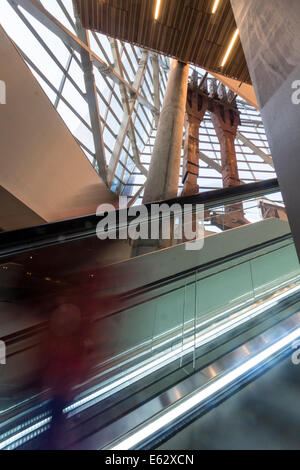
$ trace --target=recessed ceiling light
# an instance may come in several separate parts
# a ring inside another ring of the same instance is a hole
[[[222,62],[221,65],[222,68],[226,63],[230,54],[237,39],[239,34],[239,29],[236,29],[236,30],[231,40],[229,45]]]
[[[219,5],[220,1],[221,0],[215,0],[212,10],[212,14],[216,14],[215,13]]]
[[[155,11],[154,19],[157,20],[159,15],[161,0],[156,0],[156,4]]]

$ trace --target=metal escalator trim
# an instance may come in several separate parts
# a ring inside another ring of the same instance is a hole
[[[122,296],[123,299],[130,299],[154,290],[159,287],[163,287],[173,282],[183,279],[197,271],[198,275],[206,270],[233,260],[256,251],[266,248],[275,244],[290,240],[292,240],[284,246],[292,245],[293,243],[291,233],[264,243],[233,254],[201,266],[201,268],[194,267],[188,270],[168,277],[136,289],[130,291]],[[9,347],[22,341],[45,331],[47,326],[47,321],[44,321],[38,324],[8,335],[0,337]],[[135,303],[130,305],[131,308],[141,305],[160,296],[160,294]],[[103,315],[98,319],[96,317],[95,322],[100,321],[109,316],[121,313],[124,310],[128,309],[128,305],[124,309],[118,310],[107,315]],[[244,263],[246,261],[241,261],[240,263],[221,269],[220,272],[227,270]],[[180,287],[176,287],[167,291],[170,293],[182,288]],[[270,253],[279,250],[283,247],[281,246],[267,252]],[[263,253],[251,258],[254,259],[267,255]],[[216,274],[215,272],[198,280],[201,280]],[[293,278],[287,280],[288,283],[293,282]],[[277,289],[280,285],[274,287]],[[189,284],[193,284],[192,280]]]
[[[194,347],[198,348],[210,342],[249,321],[272,308],[281,301],[300,292],[300,285],[297,285],[292,288],[252,308],[243,310],[221,321],[216,325],[214,324],[203,330],[204,323],[200,323],[197,327],[198,333],[195,335],[193,327],[190,330],[190,340],[183,345],[179,342],[176,347],[173,341],[170,348],[157,355],[157,358],[153,357],[141,367],[137,370],[135,367],[127,369],[117,380],[108,384],[90,395],[80,399],[66,409],[67,413],[97,398],[105,399],[114,389],[118,391],[125,386],[125,387],[163,367],[192,352]],[[226,312],[221,315],[226,316]],[[212,318],[211,323],[214,319],[218,318]]]
[[[127,299],[141,295],[154,290],[159,287],[163,287],[171,283],[185,278],[195,273],[199,274],[207,270],[232,261],[249,254],[254,253],[259,250],[263,250],[275,244],[279,244],[288,241],[285,246],[294,245],[291,232],[287,234],[248,248],[234,253],[202,265],[200,266],[195,266],[189,269],[169,276],[130,291],[123,295],[122,298]],[[267,254],[280,250],[282,246],[274,248],[266,253],[262,253],[250,259],[256,259],[264,256]],[[242,261],[226,268],[222,268],[220,272],[247,262],[247,261]],[[145,302],[131,304],[131,308],[140,305]],[[144,302],[148,301],[156,298],[155,295]],[[119,313],[120,312],[115,312],[112,314]],[[211,275],[217,274],[215,272]],[[198,280],[204,279],[204,277],[200,279]],[[177,288],[173,289],[177,291]],[[172,292],[173,290],[168,291]]]
[[[65,409],[65,413],[78,413],[77,409],[90,402],[96,399],[101,400],[141,379],[153,372],[165,366],[179,358],[182,354],[187,355],[193,349],[193,339],[190,343],[186,344],[183,351],[180,346],[175,350],[171,348],[168,354],[159,355],[156,360],[152,358],[148,365],[144,365],[141,370],[129,370],[121,377],[114,382],[109,383],[88,396],[77,401]],[[15,448],[35,436],[38,431],[40,433],[47,429],[47,425],[50,421],[45,422],[45,415],[38,415],[21,425],[17,427],[9,432],[9,438],[6,432],[0,436],[0,449],[7,448],[11,446]],[[272,308],[287,297],[294,295],[300,290],[300,285],[296,285],[289,290],[287,290],[265,302],[266,308],[263,303],[255,307],[248,312],[250,321],[255,316]],[[205,341],[209,341],[209,335],[200,331],[197,337],[197,347],[202,346]],[[237,322],[235,326],[239,326],[238,317],[229,319],[230,324]],[[248,320],[245,318],[246,312],[242,316],[241,321],[244,322]],[[223,334],[219,327],[216,335]],[[226,323],[224,329],[228,330],[228,326]],[[214,338],[213,329],[210,335]],[[34,436],[29,436],[34,432]]]
[[[40,433],[47,430],[52,418],[48,416],[41,419],[40,415],[36,420],[37,422],[22,430],[18,430],[17,434],[7,438],[0,443],[0,450],[6,449],[7,450],[14,450],[17,446],[21,445],[33,436],[29,437],[31,434],[37,435],[38,431]]]
[[[0,258],[23,252],[68,242],[83,238],[95,236],[97,223],[101,220],[99,216],[93,214],[76,218],[13,231],[0,233]],[[181,205],[186,204],[204,204],[205,209],[211,209],[218,206],[231,204],[240,200],[245,200],[280,191],[277,179],[272,179],[264,181],[236,186],[234,187],[211,191],[190,196],[182,197],[164,201],[154,201],[156,203],[172,205],[176,203]],[[145,204],[148,209],[152,204]],[[128,217],[128,222],[133,218]]]
[[[165,333],[158,335],[155,340],[147,341],[121,353],[105,361],[101,370],[105,369],[105,371],[97,374],[96,379],[102,380],[107,371],[110,373],[122,368],[127,367],[146,356],[149,355],[149,347],[151,347],[151,354],[156,351],[158,352],[172,344],[174,347],[175,341],[182,341],[182,324]],[[259,308],[266,298],[271,299],[272,296],[276,296],[279,288],[285,289],[296,283],[300,280],[300,276],[297,276],[289,279],[281,284],[266,291],[263,294],[255,296],[255,304],[253,298],[244,301],[238,304],[233,305],[230,309],[224,311],[220,309],[214,312],[214,316],[210,316],[212,315],[203,317],[202,321],[197,323],[197,331],[205,326],[209,326],[219,320],[230,314],[233,315],[239,312],[247,312],[254,304]],[[184,338],[194,330],[194,319],[191,319],[186,322],[187,328],[185,328]],[[278,303],[279,301],[278,296],[276,298]]]
[[[145,372],[142,376],[136,375],[135,379],[130,380],[130,373],[136,369],[138,362],[149,363],[153,364],[153,352],[156,352],[156,357],[162,357],[166,360],[166,348],[174,348],[175,342],[181,342],[181,328],[172,329],[172,335],[169,337],[164,335],[158,338],[156,342],[151,345],[151,356],[149,359],[149,343],[116,356],[112,359],[101,365],[99,370],[99,365],[95,367],[95,375],[91,379],[80,385],[81,391],[75,403],[68,408],[69,411],[76,414],[94,405],[118,392],[149,375]],[[257,297],[255,307],[253,303],[245,302],[235,306],[228,310],[217,313],[213,318],[205,319],[197,324],[197,347],[202,346],[208,345],[210,338],[199,338],[199,332],[205,326],[209,326],[229,314],[234,315],[240,310],[241,314],[237,320],[236,329],[244,323],[242,317],[245,316],[250,308],[250,315],[245,322],[252,322],[256,317],[262,307],[263,299],[269,294],[268,301],[264,303],[266,309],[263,309],[262,314],[268,311],[270,307],[274,306],[273,299],[277,303],[284,299],[287,287],[291,286],[291,281],[299,281],[299,276],[281,284],[283,292],[277,295],[278,290],[278,286],[264,293],[264,297]],[[30,423],[26,422],[28,411],[19,411],[19,408],[23,408],[32,399],[28,398],[23,401],[0,413],[0,417],[6,414],[13,417],[7,419],[4,423],[0,424],[0,429],[10,421],[12,425],[15,419],[19,420],[23,414],[25,420],[21,428],[28,427]],[[117,380],[125,377],[124,385],[121,383],[118,389],[107,390],[107,393],[103,393],[106,386],[115,385]],[[46,400],[43,393],[39,393],[33,398],[38,398],[40,403],[38,408],[45,406]],[[184,351],[180,350],[180,355],[182,358],[182,352],[188,356],[189,351],[185,342]],[[184,338],[193,333],[192,328],[186,329]],[[162,368],[167,367],[168,364],[162,362],[157,372]],[[97,385],[90,386],[91,380],[93,384],[102,382],[103,384],[101,388]],[[219,334],[226,334],[226,330],[222,329]],[[0,440],[5,437],[0,431]],[[171,365],[176,359],[176,357],[172,357]],[[14,432],[14,428],[11,428],[9,435]],[[272,304],[266,308],[269,301]],[[288,298],[291,295],[289,290]],[[89,394],[86,392],[89,387]],[[35,408],[29,407],[33,411]],[[123,372],[116,373],[118,370]]]
[[[300,312],[289,318],[230,353],[196,374],[166,392],[153,400],[165,405],[160,411],[145,419],[141,409],[135,410],[135,418],[127,416],[112,424],[110,430],[105,430],[104,440],[110,439],[114,434],[115,439],[113,439],[102,446],[100,435],[97,447],[115,451],[120,450],[126,450],[148,446],[150,441],[158,433],[166,433],[169,426],[173,426],[183,419],[185,415],[203,406],[210,400],[216,398],[219,393],[223,392],[248,375],[292,348],[292,343],[300,337]],[[126,421],[127,417],[132,427],[120,437],[115,436],[125,427],[121,420]],[[151,407],[151,401],[139,408]],[[216,374],[211,372],[221,370]],[[96,444],[97,438],[92,440]],[[205,376],[205,383],[202,382]]]
[[[4,338],[7,342],[10,347],[14,346],[14,350],[18,346],[19,341],[21,343],[20,347],[15,351],[8,350],[8,357],[19,354],[23,351],[26,351],[37,345],[38,343],[31,344],[27,345],[27,344],[23,346],[23,342],[24,338],[28,340],[31,334],[36,335],[44,331],[46,325],[46,321],[45,323],[38,325],[17,333],[15,338],[15,335],[10,335]],[[296,277],[285,280],[282,284],[274,286],[268,291],[264,291],[261,295],[256,297],[256,301],[266,297],[266,295],[277,292],[279,288],[282,288],[292,283],[297,281],[298,277]],[[105,378],[106,383],[107,382],[110,371],[114,369],[114,367],[110,368],[100,368],[100,370],[98,365],[96,373],[100,381],[104,374]],[[129,360],[123,358],[124,364],[127,367],[132,367],[132,363],[137,362],[129,358]],[[242,304],[233,306],[235,310],[242,309],[243,305],[246,309],[247,303],[243,302]],[[20,404],[22,408],[23,401],[12,407],[17,410]],[[144,356],[143,351],[138,351],[140,358]],[[5,409],[0,415],[6,415],[6,410]],[[174,338],[171,338],[169,341],[173,342]],[[119,368],[119,362],[115,367]],[[221,312],[221,317],[225,313]],[[135,360],[137,357],[135,354]]]

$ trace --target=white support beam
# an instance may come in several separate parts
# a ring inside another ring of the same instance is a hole
[[[132,105],[132,98],[129,100],[126,87],[122,84],[120,84],[120,90],[123,108],[124,114],[124,119],[129,121],[128,135],[129,137],[133,154],[133,160],[136,166],[137,166],[143,174],[144,168],[140,161],[140,156],[136,140],[135,132],[135,128],[132,117],[134,107]],[[111,38],[109,40],[111,45],[112,53],[115,65],[115,68],[120,75],[124,78],[123,67],[117,41]],[[126,135],[122,137],[116,140],[125,142]],[[145,63],[145,67],[148,65]]]
[[[90,50],[86,44],[77,37],[44,8],[38,0],[7,0],[14,7],[22,7],[36,19],[64,42],[67,46],[80,53],[82,49],[83,49],[90,54],[95,65],[102,75],[106,75],[116,83],[118,84],[123,83],[129,90],[132,94],[136,95],[136,99],[142,104],[147,107],[153,112],[157,112],[155,106],[151,103],[134,88],[134,85],[132,85],[125,80],[110,66],[103,61],[97,54]]]
[[[239,131],[237,133],[237,138],[248,147],[256,154],[262,158],[266,164],[270,165],[274,170],[274,165],[272,157],[264,152]]]
[[[137,93],[133,93],[128,101],[129,103],[129,109],[124,111],[123,117],[119,131],[108,167],[108,176],[109,184],[112,184],[116,169],[119,162],[122,150],[127,133],[132,122],[132,113],[134,109],[137,98]],[[133,87],[138,91],[140,89],[146,69],[149,55],[149,52],[144,50],[138,66],[137,72],[133,83]],[[146,177],[148,173],[146,169],[139,161],[134,162],[140,170]]]
[[[200,159],[207,164],[208,164],[208,166],[214,169],[221,174],[222,174],[222,167],[211,158],[203,153],[202,151],[199,151],[199,159]]]
[[[151,59],[153,74],[153,90],[154,104],[156,108],[160,110],[160,89],[159,80],[160,76],[159,69],[159,62],[157,54],[153,55],[152,55]],[[159,115],[157,113],[154,117],[156,129],[158,126]]]
[[[89,108],[92,131],[95,150],[95,158],[94,165],[97,163],[99,174],[106,185],[107,183],[107,169],[104,146],[100,114],[95,80],[93,68],[93,60],[90,51],[90,44],[88,31],[82,27],[79,19],[76,15],[76,31],[80,40],[88,47],[88,50],[81,48],[80,52],[86,90],[86,100]]]
[[[143,190],[144,190],[146,183],[144,183],[138,190],[130,200],[128,203],[128,207],[132,206],[136,201],[139,197]]]

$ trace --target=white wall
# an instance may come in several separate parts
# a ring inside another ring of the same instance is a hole
[[[106,188],[70,132],[36,80],[20,54],[0,26],[0,79],[6,83],[6,104],[0,105],[0,185],[39,217],[47,222],[84,215],[95,212],[97,206],[103,202],[111,201],[113,197],[112,193]]]

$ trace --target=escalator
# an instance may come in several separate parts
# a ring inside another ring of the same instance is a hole
[[[277,181],[273,180],[167,201],[168,205],[177,204],[190,204],[195,214],[199,204],[204,204],[204,246],[200,251],[186,250],[186,240],[159,241],[151,244],[139,243],[126,240],[99,240],[95,233],[100,218],[94,215],[14,232],[0,234],[1,278],[1,338],[7,349],[6,365],[0,369],[0,449],[43,449],[52,418],[47,391],[36,385],[42,370],[40,351],[43,336],[49,327],[49,306],[54,298],[63,297],[65,290],[71,290],[83,310],[93,306],[94,363],[83,383],[77,383],[73,400],[63,409],[66,418],[64,448],[77,449],[123,449],[156,448],[175,445],[176,436],[185,435],[217,406],[221,407],[244,392],[244,385],[256,383],[290,357],[294,343],[300,336],[300,273],[298,260],[287,220],[281,216],[285,208],[271,201],[279,191]],[[121,216],[119,211],[116,225],[119,231]],[[269,210],[273,203],[277,212]],[[268,211],[261,209],[268,203]]]
[[[299,412],[298,401],[300,382],[300,375],[291,359],[291,355],[287,355],[274,367],[268,369],[245,387],[239,387],[238,393],[227,396],[226,401],[211,409],[205,414],[199,414],[195,420],[174,435],[169,435],[165,442],[160,443],[159,450],[177,450],[181,449],[192,450],[299,450]]]

